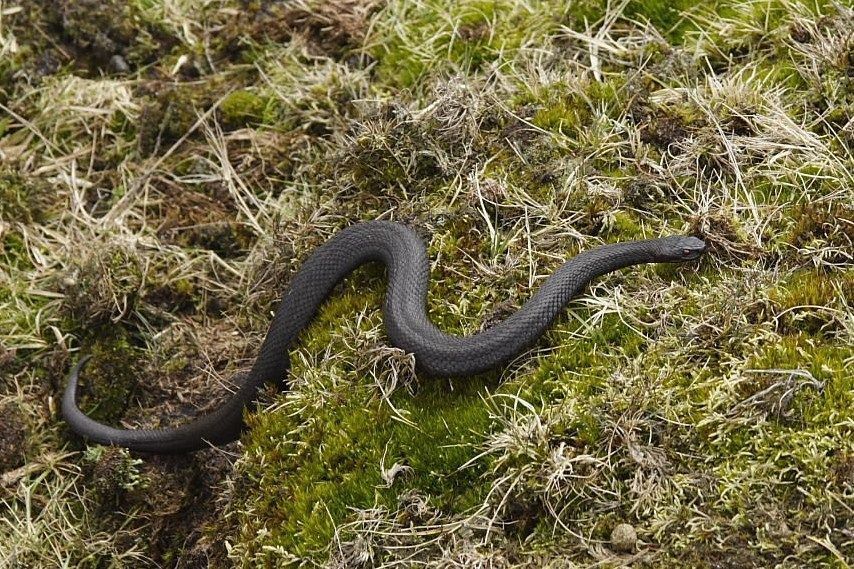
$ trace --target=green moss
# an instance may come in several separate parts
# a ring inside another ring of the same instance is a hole
[[[786,240],[791,245],[798,248],[808,245],[815,240],[844,247],[854,243],[854,207],[845,203],[833,201],[826,203],[814,203],[810,202],[799,205],[792,213],[792,217],[795,222]]]
[[[499,393],[517,394],[525,400],[546,404],[557,404],[565,399],[587,401],[602,396],[604,386],[619,364],[627,358],[637,358],[645,347],[645,339],[614,314],[607,315],[592,328],[588,329],[581,323],[591,317],[590,310],[575,308],[573,317],[559,319],[554,328],[546,333],[542,343],[553,347],[545,355],[536,359],[533,370],[512,381],[504,384],[497,389]],[[592,440],[593,435],[599,428],[597,421],[591,415],[581,419],[579,431],[587,439]],[[568,344],[562,340],[567,334],[578,336]]]
[[[451,2],[447,0],[433,0],[419,3],[395,3],[386,11],[388,18],[379,20],[372,52],[378,61],[377,72],[379,82],[391,88],[412,87],[427,72],[456,69],[466,73],[475,72],[488,63],[492,63],[501,58],[510,58],[525,40],[535,36],[541,36],[560,26],[560,10],[532,10],[525,6],[504,0],[500,1],[469,0],[462,2]],[[538,1],[534,4],[548,7],[551,3]]]
[[[646,19],[654,26],[670,41],[677,44],[682,41],[682,37],[686,30],[693,28],[693,24],[688,16],[697,9],[698,3],[694,0],[631,0],[626,7],[624,14],[628,18]]]
[[[443,381],[426,381],[414,396],[400,389],[391,401],[415,426],[394,419],[388,403],[378,400],[359,373],[344,367],[332,373],[343,374],[341,386],[335,388],[335,404],[293,412],[265,413],[252,416],[247,453],[252,458],[247,474],[271,491],[252,500],[254,512],[248,524],[262,518],[272,530],[264,540],[265,546],[279,546],[297,555],[311,557],[325,550],[336,529],[352,517],[352,508],[386,507],[394,510],[401,496],[411,489],[428,498],[432,505],[449,512],[462,512],[482,499],[481,469],[474,468],[457,471],[470,457],[469,445],[489,427],[488,414],[480,399],[486,384],[474,378],[454,383],[453,390]],[[349,293],[330,300],[304,336],[304,344],[335,350],[342,340],[335,324],[378,300],[376,293]],[[400,477],[391,487],[384,486],[379,465],[389,468],[396,462],[412,468],[410,475]],[[293,374],[303,373],[298,363]],[[298,445],[292,434],[299,433]]]
[[[775,303],[777,312],[781,316],[778,320],[778,325],[783,332],[794,333],[805,332],[811,334],[839,332],[844,329],[844,323],[839,317],[846,309],[843,299],[854,297],[854,273],[848,271],[840,273],[828,274],[812,271],[798,271],[781,283],[771,292],[770,299]]]
[[[620,241],[639,240],[645,237],[643,228],[635,214],[625,211],[618,211],[612,215],[613,222],[612,226],[608,228],[608,235],[613,237],[615,241]]]
[[[128,334],[121,328],[115,328],[110,330],[106,329],[91,339],[89,345],[85,347],[85,351],[93,356],[82,376],[83,387],[80,391],[84,396],[81,402],[81,409],[94,420],[108,423],[117,421],[124,412],[137,383],[134,362],[140,357],[138,349],[131,344]]]
[[[669,104],[665,106],[654,106],[648,110],[648,116],[640,126],[640,137],[641,141],[652,145],[660,151],[666,151],[673,145],[680,142],[704,126],[706,122],[700,109],[689,103],[678,102]]]
[[[2,233],[2,240],[0,244],[2,244],[2,254],[4,262],[4,266],[13,267],[20,270],[32,267],[26,248],[26,245],[20,232],[14,230],[10,230]]]
[[[792,91],[801,93],[809,87],[808,83],[803,77],[797,66],[791,60],[783,59],[766,61],[760,64],[757,69],[760,73],[759,80],[786,88]]]
[[[259,124],[263,119],[268,103],[264,98],[250,91],[244,90],[238,90],[229,94],[220,104],[219,109],[224,126],[231,129],[240,128]]]
[[[27,180],[17,174],[9,172],[0,172],[0,220],[8,222],[37,223],[43,223],[48,217],[48,207],[51,192],[48,187],[40,183]]]
[[[382,48],[385,51],[380,56],[383,63],[383,68],[384,82],[394,85],[409,86],[413,85],[425,72],[427,68],[427,64],[415,57],[413,53],[408,49],[402,46],[386,46]]]
[[[843,344],[830,344],[806,334],[785,336],[775,344],[764,348],[751,358],[748,364],[750,368],[764,370],[781,370],[774,380],[786,380],[787,369],[796,374],[799,370],[806,371],[822,385],[815,385],[796,375],[789,377],[798,388],[793,406],[797,417],[807,425],[815,427],[839,425],[854,418],[854,376],[847,372],[847,363],[854,355],[854,347]]]
[[[139,459],[132,458],[128,450],[118,447],[95,445],[89,447],[84,451],[82,463],[87,473],[87,488],[90,493],[86,496],[105,508],[114,508],[118,502],[122,492],[132,490],[141,484],[142,480],[140,475],[139,468],[143,461]]]
[[[581,99],[572,95],[558,98],[537,112],[534,116],[532,122],[538,127],[565,135],[574,133],[590,124],[591,114],[589,110]]]
[[[566,141],[573,144],[598,147],[605,125],[596,119],[603,116],[618,120],[625,111],[622,100],[624,96],[625,80],[617,75],[602,81],[591,80],[582,84],[560,81],[543,85],[525,86],[521,94],[514,99],[513,106],[519,108],[531,107],[535,109],[531,122],[538,127],[566,137]],[[619,166],[600,159],[601,163],[596,163],[596,167],[606,169]]]
[[[531,120],[538,127],[564,134],[571,134],[590,123],[591,117],[591,111],[582,93],[564,82],[559,82],[548,85],[537,86],[514,102],[514,106],[535,105],[537,110]]]
[[[452,511],[465,510],[479,499],[478,469],[456,470],[470,458],[466,447],[486,426],[487,416],[476,389],[468,384],[461,392],[441,393],[446,387],[427,387],[415,397],[396,397],[396,404],[409,413],[408,418],[418,426],[412,427],[392,419],[384,403],[366,401],[351,393],[349,399],[332,409],[320,411],[310,419],[310,427],[300,430],[300,440],[307,446],[293,447],[264,441],[277,441],[296,425],[281,415],[255,417],[249,452],[263,452],[262,482],[276,478],[275,493],[258,501],[255,514],[276,522],[269,544],[281,545],[293,553],[309,556],[325,548],[337,527],[350,518],[352,508],[395,507],[400,496],[411,489],[429,498],[434,505]],[[379,467],[383,461],[387,469],[396,462],[412,467],[412,475],[401,479],[390,488],[384,488]]]

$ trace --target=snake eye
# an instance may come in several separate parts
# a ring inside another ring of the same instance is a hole
[[[691,254],[691,250],[687,248],[684,248],[683,251],[683,255],[688,256]]]

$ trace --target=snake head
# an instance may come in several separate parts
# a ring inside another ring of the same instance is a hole
[[[698,238],[690,236],[674,236],[662,239],[660,250],[662,257],[668,261],[675,262],[683,262],[698,259],[705,251],[707,247],[706,243],[702,240]]]

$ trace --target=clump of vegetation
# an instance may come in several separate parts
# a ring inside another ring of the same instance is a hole
[[[224,125],[230,128],[238,128],[251,125],[256,124],[262,120],[266,104],[263,98],[249,91],[234,91],[224,98],[219,107]]]
[[[0,218],[7,222],[37,223],[45,221],[51,203],[50,188],[38,181],[32,181],[26,180],[12,172],[2,172],[0,176]]]
[[[135,489],[141,482],[139,470],[142,460],[131,457],[125,449],[115,447],[94,446],[87,448],[83,455],[83,463],[88,471],[86,475],[86,483],[94,503],[115,505],[121,501],[123,492]]]
[[[134,371],[135,364],[138,358],[137,351],[130,343],[125,332],[112,330],[93,342],[87,349],[93,357],[93,363],[86,368],[86,383],[81,391],[85,396],[81,408],[90,416],[102,422],[114,422],[120,417],[127,407],[130,397],[136,386],[136,379]]]
[[[807,203],[797,207],[793,213],[794,226],[790,230],[788,241],[798,256],[804,253],[813,258],[820,258],[822,264],[845,266],[851,259],[850,251],[854,245],[854,208],[847,204],[834,201],[826,204]]]
[[[163,153],[183,137],[191,135],[194,126],[200,117],[208,110],[214,99],[209,89],[202,90],[189,86],[176,85],[164,88],[159,87],[141,109],[138,130],[138,144],[140,152],[144,155]]]
[[[132,15],[133,5],[109,0],[84,0],[80,2],[72,2],[62,1],[58,2],[57,19],[63,33],[71,45],[93,58],[95,64],[105,68],[111,57],[122,54],[134,43],[141,31],[139,21],[134,22]]]
[[[288,3],[232,0],[12,2],[0,6],[0,484],[3,488],[0,559],[27,566],[502,566],[845,566],[854,555],[854,493],[852,251],[854,247],[851,56],[853,11],[844,4],[795,0],[688,2],[357,0]],[[315,248],[338,229],[363,219],[389,219],[415,225],[427,242],[432,266],[427,308],[437,326],[454,334],[471,334],[514,312],[567,257],[600,244],[672,234],[696,234],[710,246],[702,261],[686,265],[642,266],[604,276],[571,304],[540,341],[506,368],[471,378],[429,378],[417,373],[413,356],[389,345],[382,324],[383,268],[362,267],[335,291],[292,350],[288,392],[265,391],[242,439],[226,448],[179,457],[142,456],[81,441],[63,424],[57,408],[69,366],[85,351],[94,354],[81,383],[81,407],[95,419],[148,428],[179,424],[215,407],[251,363],[282,288]]]

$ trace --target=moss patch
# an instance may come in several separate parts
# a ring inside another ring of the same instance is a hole
[[[224,98],[219,107],[219,110],[225,127],[233,129],[256,124],[262,120],[267,103],[263,98],[249,91],[242,90],[233,92]]]
[[[111,423],[119,419],[125,410],[137,385],[137,380],[134,370],[134,364],[139,358],[138,349],[131,345],[128,335],[119,329],[95,338],[88,350],[92,357],[92,362],[87,367],[85,373],[85,383],[80,391],[83,397],[80,404],[83,411],[92,418],[98,421]]]

